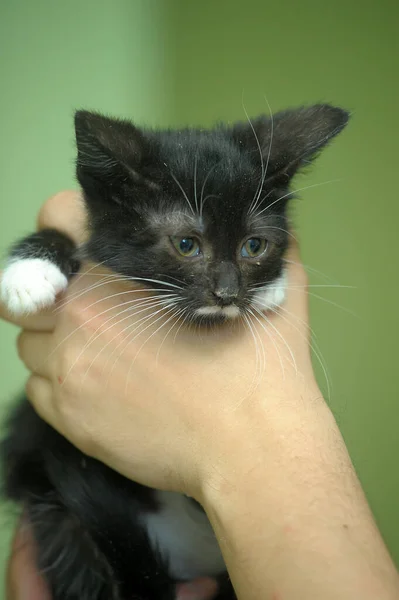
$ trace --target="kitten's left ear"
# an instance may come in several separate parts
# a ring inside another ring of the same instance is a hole
[[[115,200],[121,202],[123,194],[123,186],[128,182],[135,182],[139,183],[145,181],[141,167],[146,150],[146,141],[143,133],[130,122],[106,117],[96,113],[80,110],[75,113],[75,126],[77,149],[77,160],[76,171],[78,180],[84,191],[91,199]]]
[[[259,145],[261,150],[264,167],[268,164],[266,180],[275,179],[277,185],[286,185],[299,169],[310,163],[319,153],[347,124],[349,117],[349,112],[325,103],[292,110],[288,110],[277,113],[271,117],[262,116],[249,123],[240,123],[233,127],[233,139],[239,144],[243,151],[250,152],[253,157],[254,161],[259,161]]]

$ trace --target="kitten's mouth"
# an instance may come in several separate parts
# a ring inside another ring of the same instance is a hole
[[[237,318],[240,314],[240,310],[238,306],[233,304],[226,306],[205,306],[200,308],[195,311],[198,316],[224,317],[225,318],[232,319]]]

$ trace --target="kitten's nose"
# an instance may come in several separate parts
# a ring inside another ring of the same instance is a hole
[[[213,295],[216,303],[219,306],[227,306],[232,304],[237,298],[238,294],[227,289],[221,289],[213,291]]]
[[[232,262],[221,262],[217,271],[213,287],[213,294],[215,302],[219,306],[228,306],[235,302],[239,294],[240,286],[240,277],[238,269]]]

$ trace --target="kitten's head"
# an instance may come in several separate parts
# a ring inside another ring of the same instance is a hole
[[[317,105],[278,113],[271,118],[262,115],[251,122],[217,126],[210,130],[192,129],[153,131],[135,127],[131,122],[112,119],[84,111],[77,111],[75,121],[78,152],[77,176],[84,193],[89,214],[92,234],[86,248],[87,255],[96,262],[101,262],[117,273],[133,278],[158,292],[164,299],[164,304],[194,319],[217,319],[234,318],[247,311],[263,309],[280,304],[284,296],[284,256],[289,240],[286,212],[291,180],[298,170],[310,163],[324,146],[345,127],[348,119],[347,111],[328,105]]]

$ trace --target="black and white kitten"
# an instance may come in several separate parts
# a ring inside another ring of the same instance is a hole
[[[85,258],[152,288],[162,297],[170,295],[164,310],[173,308],[191,320],[224,322],[281,305],[285,295],[284,256],[288,243],[287,206],[291,180],[347,123],[348,113],[326,104],[277,113],[272,117],[261,116],[252,122],[216,126],[213,130],[191,129],[155,131],[139,128],[130,123],[83,111],[76,112],[77,174],[87,208],[90,237],[84,246],[76,249],[72,241],[57,231],[47,229],[26,238],[13,246],[1,283],[1,296],[11,312],[19,313],[32,312],[52,303]],[[206,576],[219,579],[219,600],[235,598],[227,577],[223,559],[204,512],[189,499],[178,494],[149,489],[128,480],[97,461],[84,455],[38,417],[25,398],[10,419],[9,433],[2,447],[6,496],[22,505],[31,524],[38,546],[38,563],[50,586],[54,600],[176,600],[176,583]]]

